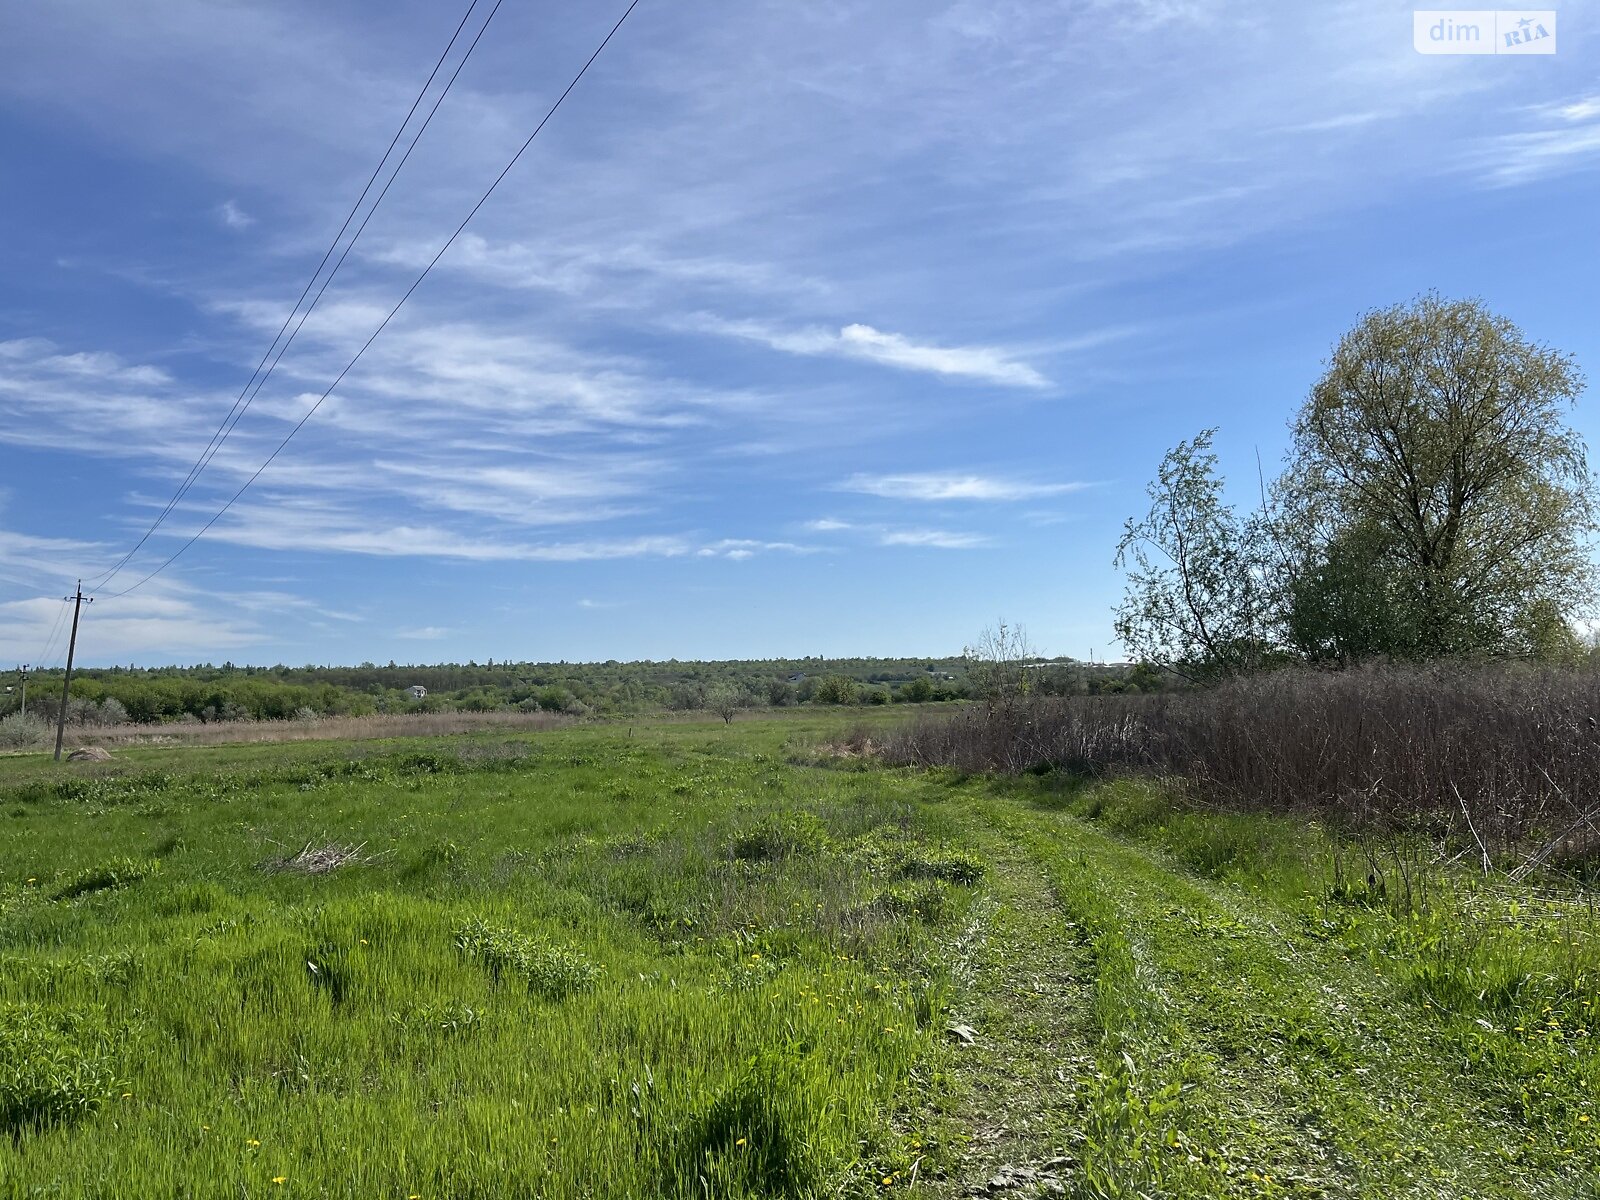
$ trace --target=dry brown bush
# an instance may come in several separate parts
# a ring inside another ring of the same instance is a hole
[[[206,745],[314,740],[358,740],[413,736],[431,736],[499,730],[541,730],[571,724],[571,718],[549,713],[493,712],[484,713],[450,712],[321,718],[315,722],[293,721],[250,721],[197,724],[128,725],[69,728],[66,738],[67,745],[124,746],[151,745]]]
[[[946,720],[924,720],[884,739],[883,755],[893,763],[1018,772],[1048,767],[1087,772],[1150,771],[1184,776],[1204,795],[1236,807],[1320,811],[1359,827],[1430,826],[1475,833],[1493,847],[1521,846],[1567,831],[1569,838],[1600,822],[1600,672],[1509,666],[1375,667],[1336,673],[1283,671],[1237,680],[1207,691],[1160,696],[1081,698],[1041,701],[1015,714],[973,706]]]

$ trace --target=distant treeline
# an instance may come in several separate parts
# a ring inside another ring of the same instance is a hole
[[[465,664],[268,667],[206,664],[192,667],[87,669],[74,673],[68,716],[74,724],[192,721],[273,720],[382,713],[509,710],[562,712],[573,715],[633,713],[664,709],[691,710],[719,706],[731,693],[741,707],[836,704],[920,703],[966,699],[969,694],[969,659],[947,657],[908,659],[827,659],[571,663],[470,662]],[[1161,691],[1165,676],[1150,666],[1091,664],[1060,658],[1038,660],[1029,667],[1038,692],[1055,696]],[[29,682],[28,711],[53,720],[59,703],[61,672],[35,674]],[[0,717],[15,713],[22,703],[18,677],[11,676],[0,694]]]

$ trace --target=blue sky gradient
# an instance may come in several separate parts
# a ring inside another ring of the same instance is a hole
[[[1024,623],[1043,652],[1112,657],[1113,546],[1165,447],[1212,424],[1239,502],[1253,502],[1257,449],[1270,472],[1285,449],[1286,425],[1336,338],[1365,311],[1428,291],[1476,297],[1600,372],[1595,263],[1600,191],[1600,4],[1562,5],[1555,56],[1420,56],[1411,47],[1411,8],[1384,2],[1244,5],[1208,0],[812,3],[647,0],[393,325],[242,501],[166,573],[85,617],[83,663],[662,658],[951,653],[1000,616]],[[462,4],[59,0],[7,12],[0,109],[0,661],[60,661],[59,596],[116,561],[161,509],[251,373],[459,19]],[[328,385],[535,124],[622,10],[546,0],[508,0],[341,272],[235,435],[110,593],[137,580],[214,514]],[[1600,426],[1586,397],[1574,419],[1591,442]]]

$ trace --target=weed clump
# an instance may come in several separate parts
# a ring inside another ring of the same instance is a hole
[[[830,846],[830,840],[826,826],[813,813],[799,812],[768,818],[736,834],[729,843],[729,852],[733,858],[743,861],[777,861],[788,858],[822,853]]]
[[[507,927],[494,926],[476,917],[456,931],[455,944],[459,951],[485,968],[497,983],[509,977],[523,980],[532,993],[544,999],[558,1001],[591,989],[599,979],[601,969],[580,952],[527,936]]]
[[[986,867],[974,856],[960,852],[944,850],[932,852],[914,851],[906,853],[899,869],[901,878],[935,880],[966,886],[975,886],[983,877]]]
[[[869,908],[880,915],[896,919],[915,918],[930,926],[941,924],[951,915],[955,908],[949,888],[937,880],[930,880],[913,887],[896,887],[880,893],[872,902]]]
[[[117,857],[95,866],[84,869],[69,876],[58,885],[52,894],[53,899],[64,900],[99,891],[124,888],[151,876],[159,870],[159,862],[155,860],[140,861],[125,857]]]
[[[772,1052],[755,1056],[744,1072],[680,1129],[668,1155],[677,1176],[675,1195],[736,1194],[778,1197],[813,1195],[824,1174],[816,1112],[807,1102],[807,1082],[797,1064]]]
[[[32,1128],[76,1120],[96,1110],[116,1089],[117,1080],[106,1035],[73,1012],[52,1014],[34,1006],[0,1006],[0,1130],[16,1133]]]

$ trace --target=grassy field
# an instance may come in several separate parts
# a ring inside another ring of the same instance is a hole
[[[1305,823],[1195,812],[1156,784],[890,770],[834,749],[845,717],[804,712],[780,721],[567,728],[446,738],[124,750],[113,763],[54,767],[37,755],[0,760],[0,1197],[715,1197],[885,1195],[1594,1197],[1600,1190],[1600,1068],[1590,1040],[1600,988],[1594,914],[1574,892],[1488,882],[1432,864],[1425,846],[1344,847]],[[310,871],[319,849],[353,856],[336,870]]]

